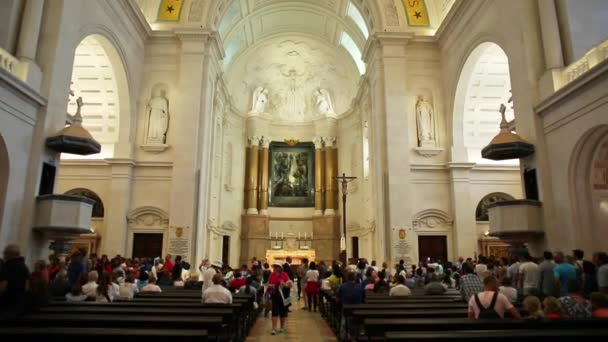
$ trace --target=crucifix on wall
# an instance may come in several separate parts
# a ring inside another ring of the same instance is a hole
[[[348,183],[349,183],[357,179],[357,177],[351,176],[346,176],[344,172],[343,175],[335,178],[341,183],[342,192],[343,216],[343,231],[341,240],[341,247],[340,258],[343,264],[346,265],[347,258],[346,243],[346,203],[348,191]]]

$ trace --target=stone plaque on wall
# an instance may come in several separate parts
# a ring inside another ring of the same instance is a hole
[[[190,259],[190,242],[189,238],[190,234],[190,227],[171,226],[169,229],[169,236],[167,248],[168,253],[175,257],[178,255],[182,256],[182,259],[191,263],[194,261]]]
[[[414,252],[412,245],[410,241],[411,236],[411,230],[404,227],[393,228],[393,248],[394,264],[399,263],[400,260],[404,260],[406,264],[410,265],[416,262],[412,256]]]

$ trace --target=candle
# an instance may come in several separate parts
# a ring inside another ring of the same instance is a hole
[[[284,234],[285,233],[281,232],[281,238],[284,238]]]
[[[300,232],[298,232],[298,239],[300,239]]]
[[[314,232],[315,231],[311,232],[311,241],[313,238]]]
[[[305,231],[304,236],[305,241],[306,239],[306,237],[307,233]]]

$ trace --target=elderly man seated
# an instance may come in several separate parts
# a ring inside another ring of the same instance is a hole
[[[213,284],[203,292],[202,297],[202,303],[227,304],[232,304],[232,295],[228,289],[223,286],[224,278],[222,274],[216,273],[212,279]]]

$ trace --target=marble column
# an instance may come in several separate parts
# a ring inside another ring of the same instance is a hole
[[[324,215],[329,216],[335,215],[337,197],[336,194],[338,190],[337,187],[337,181],[335,178],[337,175],[337,166],[335,162],[337,160],[336,137],[324,137],[323,140],[325,144],[325,208]]]
[[[560,68],[564,66],[561,41],[557,14],[555,0],[539,0],[538,4],[542,35],[542,39],[545,57],[546,69],[551,69]]]
[[[39,90],[41,84],[42,76],[40,68],[36,62],[36,56],[40,32],[42,16],[44,7],[44,0],[27,0],[23,12],[17,49],[17,57],[21,60],[19,73],[23,80],[34,89]]]
[[[268,216],[268,202],[269,196],[268,192],[269,180],[269,148],[270,140],[266,137],[262,137],[261,142],[261,148],[259,151],[259,194],[259,206],[260,212],[258,214]]]
[[[407,78],[407,43],[414,36],[409,33],[387,32],[378,32],[370,37],[364,50],[364,59],[368,64],[369,83],[374,85],[370,91],[372,106],[370,121],[371,144],[370,153],[372,161],[370,171],[374,196],[376,228],[374,246],[374,258],[393,264],[398,261],[395,257],[395,242],[399,240],[397,235],[400,228],[412,227],[412,195],[410,190],[411,174],[410,150],[416,145],[410,144],[408,116],[403,114],[404,108],[410,108]],[[411,248],[410,254],[405,258],[407,263],[416,261],[417,257]],[[408,244],[415,246],[417,242],[414,238],[414,234],[408,234]]]
[[[245,199],[247,214],[256,215],[258,214],[258,185],[259,155],[259,149],[260,137],[256,136],[248,137],[247,157],[246,166],[245,193]]]
[[[110,163],[111,171],[111,175],[110,186],[108,196],[111,200],[106,202],[106,213],[105,217],[106,223],[106,229],[102,241],[101,250],[107,254],[112,256],[118,254],[126,256],[127,250],[127,218],[131,205],[134,162],[133,161],[118,159],[106,159]]]
[[[473,163],[459,163],[449,162],[450,178],[451,203],[454,217],[454,237],[455,249],[449,257],[453,256],[456,257],[460,256],[467,257],[473,256],[477,249],[477,244],[478,238],[476,230],[475,211],[476,203],[473,202],[470,192],[470,173],[475,164]]]
[[[312,140],[315,146],[315,205],[314,216],[322,216],[324,207],[324,198],[323,194],[324,186],[324,160],[323,141],[321,137],[316,137]]]

